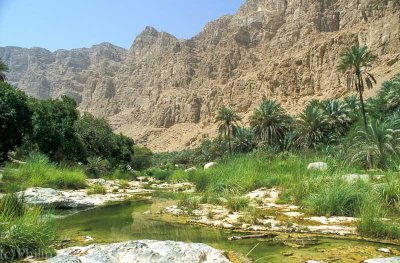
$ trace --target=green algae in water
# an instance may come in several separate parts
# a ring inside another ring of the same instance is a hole
[[[236,235],[230,231],[183,224],[166,222],[155,218],[151,215],[144,214],[144,212],[149,210],[151,205],[150,201],[134,201],[96,208],[79,212],[63,217],[57,219],[59,238],[63,239],[90,236],[94,238],[96,242],[105,242],[107,243],[146,239],[157,240],[168,240],[208,244],[212,247],[226,251],[233,251],[242,255],[246,255],[251,251],[248,257],[259,262],[304,262],[305,259],[312,259],[316,260],[326,259],[327,252],[330,251],[331,257],[335,256],[332,252],[336,251],[343,253],[342,249],[348,249],[351,256],[349,254],[349,261],[343,258],[336,262],[357,262],[358,259],[367,259],[380,254],[373,254],[376,248],[383,247],[376,244],[364,242],[330,239],[320,239],[320,244],[300,249],[294,249],[280,244],[276,244],[263,240],[252,239],[235,241],[228,241],[228,237]],[[285,257],[284,254],[294,255],[290,257]],[[59,215],[65,213],[60,211]]]

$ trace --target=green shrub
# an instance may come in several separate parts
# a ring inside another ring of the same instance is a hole
[[[142,170],[151,167],[153,154],[151,150],[145,147],[143,147],[135,145],[133,148],[134,154],[132,164],[134,169],[137,170]]]
[[[234,212],[242,210],[248,207],[249,205],[249,199],[245,197],[239,197],[235,196],[233,197],[229,197],[228,199],[227,206],[230,210]]]
[[[137,176],[132,173],[128,171],[123,171],[119,169],[116,169],[112,175],[111,174],[111,179],[116,180],[120,180],[135,181],[137,178]]]
[[[180,183],[189,181],[189,177],[188,173],[182,170],[177,170],[173,172],[171,176],[169,176],[168,180],[173,183]]]
[[[373,196],[370,196],[364,203],[361,209],[360,216],[360,220],[357,224],[357,230],[361,236],[371,237],[376,238],[383,238],[400,239],[400,226],[392,221],[384,221],[382,218],[386,216],[386,212],[380,204],[380,199]]]
[[[206,204],[221,205],[225,204],[227,201],[226,199],[219,195],[214,193],[207,193],[207,192],[203,194],[200,201],[202,204]]]
[[[202,192],[208,189],[210,182],[210,178],[208,174],[206,172],[202,171],[196,171],[191,177],[190,179],[192,183],[194,183],[196,187],[196,191],[198,192]]]
[[[161,168],[151,168],[153,169],[149,169],[144,173],[149,176],[153,176],[155,179],[163,181],[169,180],[168,179],[172,173],[172,171],[160,169]]]
[[[351,185],[337,181],[320,186],[319,190],[316,192],[311,194],[305,201],[306,206],[309,211],[314,214],[325,216],[354,216],[359,213],[362,202],[366,192],[368,191],[366,187],[360,186],[353,184]]]
[[[98,178],[106,176],[110,173],[110,169],[111,167],[109,162],[99,157],[90,157],[87,159],[87,163],[85,166],[85,172],[89,177],[94,178]]]
[[[50,246],[55,237],[54,225],[49,216],[46,215],[40,207],[30,206],[25,205],[22,200],[13,195],[7,195],[0,200],[0,250],[3,256],[2,260],[6,261],[24,258],[31,255],[50,256],[54,255],[54,250]]]
[[[87,194],[90,195],[98,194],[101,195],[105,195],[107,192],[105,187],[100,185],[94,185],[94,186],[89,189],[88,188]]]
[[[384,200],[386,204],[389,208],[393,208],[400,207],[400,181],[398,180],[393,179],[391,180],[386,182],[377,189],[380,195],[380,197]]]
[[[128,189],[130,186],[128,181],[124,180],[120,180],[119,183],[119,188],[124,189]]]
[[[74,169],[58,166],[49,162],[49,160],[46,156],[39,154],[35,154],[30,157],[25,164],[17,166],[10,164],[6,164],[3,180],[6,186],[7,190],[14,191],[21,190],[32,187],[39,187],[59,189],[81,189],[86,187],[86,177],[81,169],[75,168]]]
[[[246,212],[243,217],[240,218],[240,221],[244,223],[251,224],[258,224],[258,220],[264,218],[265,214],[265,211],[252,207],[249,207],[244,209],[245,213]]]
[[[189,214],[190,213],[194,210],[198,209],[200,204],[200,198],[196,196],[183,195],[178,203],[178,207],[184,208],[188,210]]]
[[[0,213],[3,217],[12,218],[22,217],[25,211],[25,207],[23,201],[23,199],[15,197],[17,196],[13,194],[7,194],[1,198],[0,201]]]

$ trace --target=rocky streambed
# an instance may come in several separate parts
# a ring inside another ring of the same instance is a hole
[[[267,231],[293,233],[303,233],[333,235],[346,236],[352,236],[356,235],[356,228],[355,224],[359,219],[352,217],[333,216],[331,217],[307,215],[300,207],[294,205],[282,204],[277,203],[280,192],[277,188],[268,189],[262,188],[245,195],[250,201],[249,207],[256,209],[257,212],[241,211],[232,212],[225,205],[200,204],[198,208],[190,212],[184,207],[179,207],[176,205],[166,207],[160,212],[178,216],[186,216],[188,221],[192,223],[215,227],[253,232]]]
[[[399,262],[400,250],[399,246],[357,240],[355,229],[356,218],[344,217],[317,217],[308,215],[297,206],[278,204],[279,189],[259,189],[245,195],[250,201],[250,207],[263,211],[255,217],[247,211],[232,212],[223,205],[201,204],[193,212],[177,205],[177,201],[153,197],[153,191],[158,190],[169,192],[193,192],[193,186],[188,183],[176,184],[142,181],[130,182],[122,187],[119,181],[89,180],[89,186],[102,185],[106,190],[105,194],[90,195],[87,190],[59,191],[51,189],[35,188],[28,189],[24,193],[26,202],[52,207],[64,208],[54,214],[58,228],[57,256],[47,262],[227,262],[245,262],[253,260],[259,262],[306,262],[310,263],[323,262]],[[251,235],[255,233],[275,233],[262,238],[228,241],[231,236]],[[390,261],[379,261],[383,259]]]

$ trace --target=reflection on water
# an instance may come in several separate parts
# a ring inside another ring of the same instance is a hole
[[[234,251],[245,255],[252,250],[249,257],[253,259],[261,259],[256,262],[299,262],[282,255],[287,252],[294,250],[284,246],[252,239],[237,241],[228,241],[227,238],[233,234],[229,231],[201,227],[167,222],[155,219],[150,215],[143,214],[150,208],[151,204],[149,201],[135,201],[125,203],[96,208],[69,214],[65,212],[57,212],[57,215],[62,217],[57,219],[58,230],[61,239],[83,236],[92,236],[98,241],[103,241],[108,243],[132,240],[148,239],[155,240],[169,240],[200,243],[204,243],[216,248],[227,251]],[[320,245],[302,249],[300,253],[310,255],[310,259],[316,255],[321,254],[321,249],[328,249],[343,246],[349,247],[363,243],[331,239],[322,239]],[[339,261],[342,262],[354,262],[352,261]],[[252,249],[259,243],[253,251]]]

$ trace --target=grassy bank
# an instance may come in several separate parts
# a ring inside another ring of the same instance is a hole
[[[400,174],[396,171],[365,170],[340,163],[334,159],[315,154],[303,155],[287,155],[273,156],[259,152],[235,156],[221,160],[217,166],[207,170],[200,169],[185,175],[181,171],[173,172],[165,180],[176,181],[189,180],[195,184],[197,192],[203,196],[199,202],[204,202],[220,204],[222,198],[232,211],[247,209],[246,199],[241,198],[244,194],[262,187],[272,188],[277,186],[281,191],[279,203],[295,204],[300,206],[307,214],[323,216],[349,216],[362,218],[358,224],[358,230],[361,235],[378,238],[389,238],[393,239],[400,238],[400,223],[398,219],[400,215]],[[307,164],[317,161],[322,161],[327,163],[329,167],[326,171],[307,171]],[[370,179],[366,181],[345,181],[344,176],[349,174],[368,174]],[[180,203],[189,207],[195,206],[190,198],[186,197]]]
[[[43,211],[40,207],[28,206],[24,204],[22,199],[10,194],[3,197],[0,201],[0,261],[5,262],[10,260],[24,258],[31,255],[37,257],[47,257],[54,254],[54,250],[50,246],[55,236],[54,226],[51,220]]]
[[[84,173],[81,169],[77,168],[62,167],[62,166],[51,163],[45,155],[32,155],[26,162],[26,164],[17,165],[8,163],[5,168],[2,190],[5,192],[13,192],[26,189],[32,187],[40,187],[58,189],[80,189],[86,187],[86,177]]]

